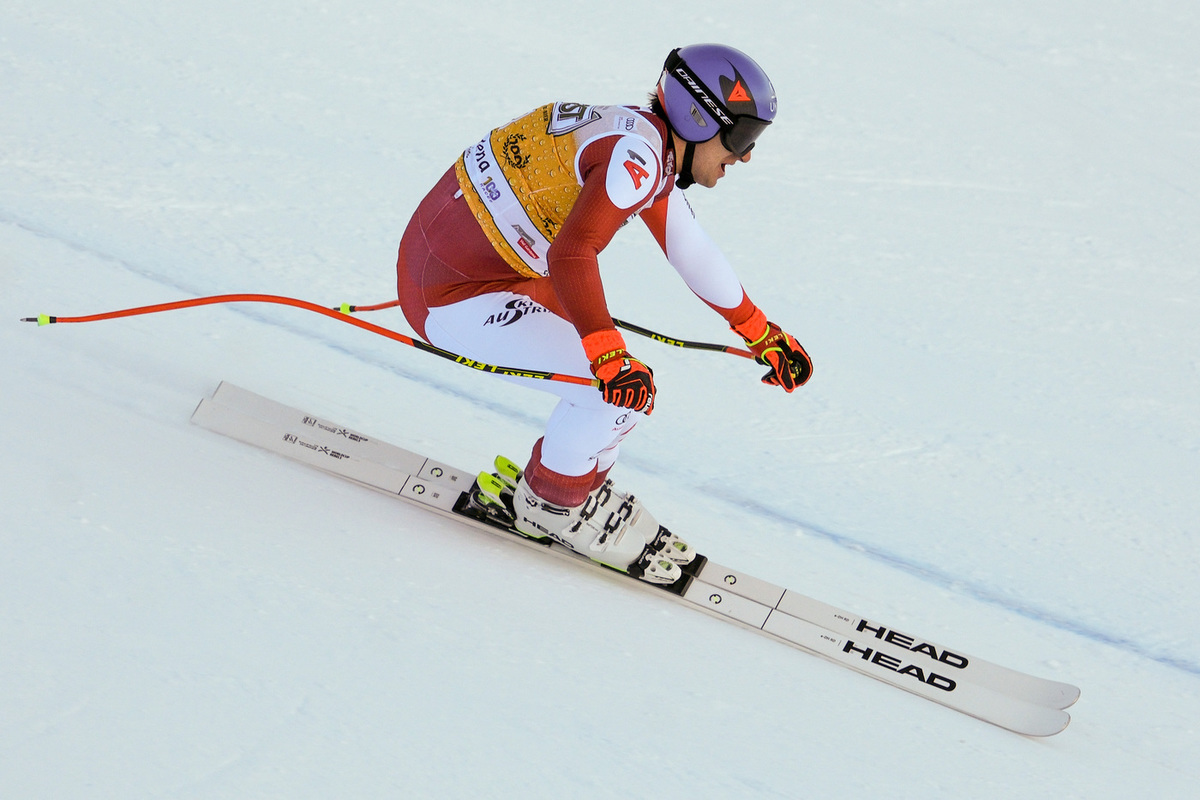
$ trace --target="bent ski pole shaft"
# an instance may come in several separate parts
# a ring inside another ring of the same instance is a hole
[[[637,325],[613,318],[613,322],[616,326],[665,344],[682,348],[723,352],[751,359],[755,358],[754,354],[749,351],[726,345],[680,340],[657,333]]]
[[[42,325],[62,323],[81,323],[113,319],[223,303],[254,302],[289,306],[317,313],[407,345],[424,352],[429,353],[477,370],[507,376],[546,380],[589,386],[599,386],[598,380],[571,375],[493,365],[471,359],[387,328],[352,317],[340,309],[333,309],[299,299],[265,294],[231,294],[203,297],[75,317],[41,315],[21,320]]]
[[[678,339],[654,332],[648,329],[613,317],[613,322],[616,327],[650,338],[661,343],[681,348],[722,352],[754,360],[754,354],[749,351],[726,345],[690,341]],[[343,304],[340,309],[346,313],[367,312],[399,306],[399,300],[395,300],[372,305],[359,305]]]
[[[641,336],[652,338],[656,342],[690,350],[711,350],[715,353],[724,353],[741,356],[745,359],[754,359],[754,353],[724,344],[710,344],[706,342],[693,342],[662,335],[639,325],[628,323],[624,320],[613,317],[612,324]],[[394,308],[401,303],[397,300],[392,300],[371,306],[353,306],[348,303],[343,303],[341,311],[351,314],[367,311],[377,311],[381,308]]]

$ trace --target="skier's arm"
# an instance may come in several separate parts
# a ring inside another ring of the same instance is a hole
[[[594,332],[613,328],[600,275],[598,257],[622,223],[623,218],[607,198],[602,175],[584,181],[579,196],[547,253],[548,274],[558,299],[582,338]]]
[[[601,382],[601,390],[606,402],[650,414],[655,392],[652,371],[642,362],[628,353],[622,335],[615,329],[607,305],[599,272],[598,255],[637,207],[648,201],[657,185],[655,177],[660,173],[657,158],[643,140],[625,137],[593,143],[580,164],[584,165],[581,192],[547,253],[548,272],[557,297],[580,336],[593,373]]]
[[[690,289],[725,318],[731,325],[743,322],[748,319],[753,309],[731,264],[697,221],[681,189],[676,187],[669,194],[641,213],[641,218],[660,245],[673,268],[678,272]]]
[[[726,319],[732,330],[741,336],[762,363],[772,368],[762,382],[783,387],[788,392],[807,381],[812,373],[811,359],[795,339],[767,320],[766,316],[748,297],[728,260],[698,223],[681,189],[676,188],[640,215],[661,246],[668,260],[695,294]]]

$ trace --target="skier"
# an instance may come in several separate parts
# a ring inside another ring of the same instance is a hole
[[[749,300],[731,266],[697,222],[682,192],[691,184],[713,188],[731,165],[749,161],[756,140],[777,115],[773,84],[755,62],[739,51],[720,44],[697,44],[670,52],[648,108],[553,102],[497,128],[466,150],[421,202],[403,234],[397,263],[399,300],[408,322],[429,343],[481,361],[597,378],[599,387],[533,380],[532,384],[561,397],[514,488],[515,527],[526,536],[553,539],[584,555],[654,583],[675,582],[694,555],[687,545],[658,524],[634,497],[615,489],[607,476],[623,439],[654,408],[655,386],[651,368],[630,352],[609,315],[597,258],[623,223],[639,215],[689,288],[720,315],[770,370],[762,381],[790,392],[809,379],[813,368],[805,350]]]

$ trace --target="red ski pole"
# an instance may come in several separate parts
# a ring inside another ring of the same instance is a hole
[[[74,317],[41,315],[21,320],[42,325],[65,323],[81,323],[121,318],[224,303],[251,302],[290,306],[320,314],[476,370],[508,376],[547,380],[595,387],[600,383],[596,380],[572,375],[492,365],[451,352],[393,330],[349,316],[350,305],[335,309],[298,299],[266,294],[226,294],[151,305]]]

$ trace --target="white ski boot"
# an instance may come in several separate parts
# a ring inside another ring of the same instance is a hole
[[[598,501],[603,508],[619,513],[628,513],[631,527],[639,531],[650,547],[660,555],[684,567],[695,560],[696,554],[689,544],[660,524],[633,495],[624,493],[616,489],[611,479],[606,479],[602,485],[591,493]],[[622,511],[627,506],[628,512]]]
[[[650,547],[643,535],[630,524],[628,503],[617,509],[605,509],[594,494],[590,494],[582,505],[571,508],[555,505],[537,496],[521,476],[516,483],[513,499],[516,530],[532,538],[550,538],[591,559],[654,584],[671,584],[683,577],[679,565]]]
[[[616,489],[611,479],[606,479],[602,485],[590,493],[602,510],[629,518],[630,527],[639,532],[651,550],[681,566],[686,566],[695,560],[696,554],[689,544],[660,524],[633,495],[622,492]],[[494,463],[496,469],[495,476],[513,492],[524,473],[521,468],[505,456],[497,456]]]

